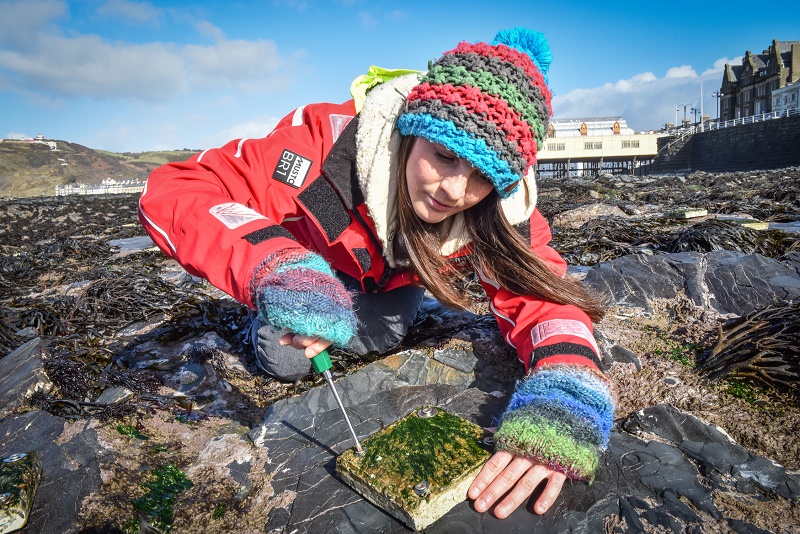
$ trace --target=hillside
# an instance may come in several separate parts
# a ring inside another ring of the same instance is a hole
[[[117,180],[145,180],[153,168],[170,161],[182,161],[198,151],[187,150],[156,152],[130,153],[121,154],[91,149],[79,144],[56,140],[56,150],[52,150],[48,144],[21,142],[0,142],[0,196],[11,197],[24,197],[54,194],[55,185],[78,184],[98,184],[107,177]]]

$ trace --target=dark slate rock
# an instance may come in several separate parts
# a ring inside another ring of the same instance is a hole
[[[42,477],[28,523],[21,533],[58,534],[77,531],[77,521],[82,500],[89,494],[98,490],[101,484],[100,463],[108,459],[108,454],[98,442],[96,432],[86,426],[85,422],[72,422],[83,427],[64,443],[58,444],[53,441],[64,431],[65,420],[42,411],[32,411],[19,415],[6,417],[0,421],[0,458],[16,452],[36,450],[42,459]]]
[[[478,359],[472,351],[457,349],[448,348],[435,351],[433,358],[438,361],[465,373],[469,373],[476,369],[478,363]]]
[[[704,254],[693,252],[651,255],[629,255],[596,265],[588,271],[584,283],[589,287],[606,296],[612,304],[652,311],[651,302],[654,298],[673,298],[683,290],[696,306],[712,308],[722,314],[743,315],[775,302],[800,297],[800,278],[796,263],[789,261],[780,261],[757,254],[745,254],[734,251],[715,251]]]
[[[686,418],[685,414],[668,405],[659,405],[634,414],[624,425],[626,429],[635,433],[650,433],[670,442],[700,466],[701,470],[709,475],[718,487],[747,494],[758,494],[754,488],[769,495],[778,495],[785,499],[800,500],[800,476],[789,474],[785,468],[764,458],[756,456],[730,438],[718,428],[704,423],[695,418]],[[722,476],[713,477],[714,471]]]
[[[426,533],[591,532],[602,532],[606,518],[623,518],[628,532],[652,530],[671,532],[700,532],[709,516],[738,532],[760,532],[753,524],[727,518],[712,500],[715,488],[751,497],[760,491],[778,498],[797,499],[798,477],[765,459],[750,454],[719,430],[670,406],[657,406],[638,413],[613,433],[598,476],[591,485],[580,482],[566,484],[554,506],[543,517],[532,513],[530,501],[502,521],[490,513],[478,514],[466,500],[426,529]],[[312,390],[301,397],[279,401],[270,408],[262,424],[248,434],[256,445],[266,447],[271,461],[267,468],[275,492],[296,491],[292,504],[272,511],[266,531],[301,532],[409,532],[404,525],[363,499],[335,475],[335,457],[353,445],[348,431],[327,387]],[[441,364],[416,351],[409,351],[399,370],[378,361],[336,383],[357,434],[362,439],[421,405],[435,404],[485,427],[492,425],[508,399],[502,393],[427,381],[442,376],[431,370]]]
[[[44,342],[38,337],[25,343],[15,350],[9,353],[0,360],[0,417],[8,415],[25,404],[27,397],[38,391],[48,392],[54,387],[44,371],[42,358],[45,354]]]

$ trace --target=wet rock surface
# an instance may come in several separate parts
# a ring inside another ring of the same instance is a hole
[[[712,309],[723,315],[738,316],[749,313],[775,302],[793,300],[800,297],[799,257],[796,252],[782,261],[755,254],[746,254],[736,251],[721,250],[706,253],[690,252],[657,254],[652,256],[633,254],[605,262],[587,271],[584,282],[587,286],[604,295],[615,304],[630,307],[637,307],[652,312],[651,301],[655,298],[673,299],[680,293],[684,293],[696,306]]]
[[[42,478],[25,532],[409,532],[405,526],[355,493],[334,474],[335,457],[351,446],[350,435],[325,381],[311,374],[294,384],[277,382],[259,372],[247,342],[248,311],[156,252],[137,224],[135,196],[97,198],[0,200],[3,242],[0,248],[0,392],[0,457],[36,449],[42,461]],[[478,513],[464,500],[425,532],[631,532],[792,532],[800,522],[800,439],[796,364],[784,359],[798,357],[786,346],[797,346],[800,269],[798,238],[800,168],[764,172],[652,177],[576,177],[541,183],[540,208],[553,225],[553,246],[574,263],[571,272],[605,297],[610,312],[596,327],[607,372],[619,389],[620,401],[612,439],[596,482],[567,484],[553,508],[542,517],[531,513],[528,503],[505,520]],[[477,294],[475,313],[453,313],[428,299],[403,345],[387,356],[332,353],[338,390],[359,436],[365,437],[423,405],[436,405],[490,429],[523,371]],[[754,385],[719,342],[787,370],[783,383],[766,378]],[[709,214],[695,219],[677,219],[667,215],[677,207],[703,207]],[[742,227],[736,220],[755,219],[770,222],[768,231]],[[717,369],[709,382],[698,364],[713,359]],[[773,342],[748,345],[745,341],[758,335]]]

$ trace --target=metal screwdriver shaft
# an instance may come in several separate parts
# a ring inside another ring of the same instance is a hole
[[[332,366],[330,358],[327,350],[323,350],[320,354],[311,359],[312,366],[314,370],[322,374],[325,378],[343,415],[356,447],[357,454],[363,454],[363,450],[346,412],[343,404],[334,385],[332,376],[329,370]]]

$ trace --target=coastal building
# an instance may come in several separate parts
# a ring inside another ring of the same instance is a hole
[[[800,111],[800,81],[787,85],[772,92],[772,111],[783,114]]]
[[[597,118],[551,119],[546,140],[537,155],[537,173],[542,178],[570,175],[596,175],[601,173],[624,174],[635,174],[639,168],[650,163],[658,151],[657,139],[665,134],[661,132],[636,132],[628,126],[626,120],[621,117],[601,117]]]
[[[720,120],[724,121],[773,112],[774,101],[772,97],[773,92],[800,80],[800,41],[773,41],[769,48],[760,54],[752,54],[750,50],[746,51],[741,65],[725,65],[720,92]]]
[[[84,195],[124,194],[137,193],[141,193],[144,189],[146,182],[141,182],[137,180],[129,180],[117,181],[111,178],[105,178],[99,185],[75,184],[70,184],[62,186],[55,186],[55,196]]]

